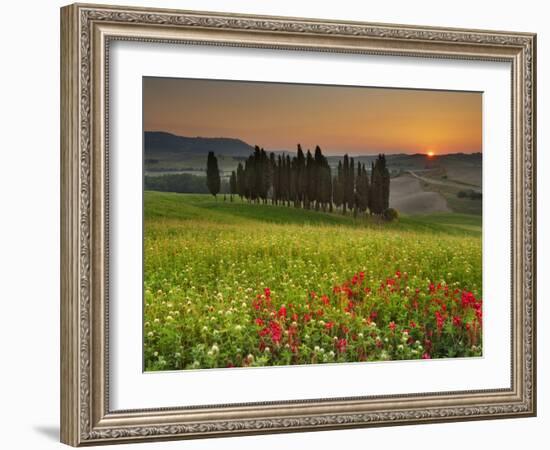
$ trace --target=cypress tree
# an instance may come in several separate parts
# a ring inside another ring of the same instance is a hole
[[[343,204],[344,192],[343,173],[343,169],[342,162],[341,159],[338,163],[337,172],[336,176],[333,179],[333,199],[336,206],[338,208]]]
[[[347,154],[345,154],[343,159],[342,172],[342,181],[343,195],[342,197],[343,213],[345,216],[347,208],[348,198],[350,189],[349,168],[349,158]]]
[[[263,171],[261,149],[257,146],[255,146],[254,157],[254,198],[258,203],[262,196],[263,182],[264,175]]]
[[[366,164],[363,164],[362,175],[363,179],[362,180],[362,188],[363,196],[362,202],[363,212],[367,213],[366,212],[368,208],[369,202],[369,195],[370,189],[369,176],[366,168]]]
[[[267,203],[267,199],[271,183],[271,173],[268,155],[262,147],[260,153],[260,159],[259,163],[261,168],[261,177],[259,187],[259,194],[264,203]]]
[[[374,201],[375,195],[374,188],[375,190],[374,183],[374,178],[375,168],[374,161],[372,161],[371,164],[371,168],[370,183],[369,190],[368,207],[370,214],[374,214]]]
[[[351,209],[353,208],[355,216],[358,213],[355,209],[355,164],[352,157],[349,159],[348,180],[348,190],[346,196],[348,204],[348,208]]]
[[[209,152],[207,158],[207,186],[210,193],[217,199],[216,195],[220,192],[220,188],[221,182],[220,175],[218,167],[217,159],[213,152]]]
[[[357,205],[359,212],[365,212],[368,207],[369,185],[367,172],[364,164],[359,163],[358,165],[356,181],[356,195]]]
[[[255,200],[254,184],[255,186],[255,174],[254,159],[252,155],[245,161],[245,196],[249,202]]]
[[[380,215],[389,205],[389,185],[390,181],[389,172],[386,166],[385,156],[380,154],[374,164],[372,176],[371,191],[372,200],[371,201],[372,205],[371,212]]]
[[[386,160],[385,155],[382,154],[379,156],[380,160],[381,169],[380,169],[382,177],[382,199],[383,211],[389,208],[390,179],[390,174],[386,164]]]
[[[319,209],[320,205],[325,212],[327,210],[327,204],[332,212],[332,176],[330,166],[326,157],[322,153],[321,149],[317,145],[315,153],[316,173],[317,184],[316,189],[317,202],[316,209]]]
[[[299,183],[297,165],[297,156],[293,156],[290,162],[290,166],[289,193],[290,200],[295,207],[299,207],[298,196]]]
[[[322,197],[321,199],[324,211],[326,211],[328,205],[328,207],[330,212],[332,212],[332,176],[330,167],[325,157],[324,160],[324,164],[322,170],[322,185],[321,183],[322,191]]]
[[[230,194],[230,200],[232,203],[233,199],[233,195],[238,193],[237,192],[237,176],[235,171],[232,171],[229,182]]]
[[[280,193],[281,201],[282,205],[285,205],[287,198],[288,187],[287,182],[287,160],[285,155],[283,154],[281,159],[280,178]]]
[[[357,166],[357,170],[355,178],[355,207],[358,213],[359,212],[361,211],[361,201],[360,197],[362,193],[362,185],[361,187],[362,179],[362,166],[360,161],[358,161]]]
[[[276,165],[275,154],[271,151],[268,165],[269,171],[268,169],[269,177],[268,186],[268,190],[271,194],[271,200],[273,205],[275,202],[275,175]]]
[[[315,198],[315,161],[310,151],[308,149],[306,156],[306,166],[305,170],[306,180],[306,187],[305,204],[306,209],[310,209],[311,205]]]
[[[372,191],[372,205],[371,212],[377,215],[381,214],[382,210],[381,198],[382,186],[382,181],[380,172],[379,167],[377,163],[375,163],[373,168],[372,177],[372,185],[371,183]]]
[[[317,144],[314,151],[313,181],[312,192],[315,203],[315,209],[319,210],[320,206],[323,202],[324,198],[324,191],[323,187],[324,181],[324,157],[322,154],[320,147]]]
[[[237,185],[237,192],[242,201],[242,199],[245,195],[245,191],[246,183],[244,169],[242,163],[239,162],[237,169],[236,175],[237,181],[236,179]]]
[[[281,155],[278,155],[277,160],[274,165],[273,184],[273,197],[275,204],[278,204],[280,199],[281,191]]]
[[[285,174],[284,179],[285,193],[285,197],[287,205],[288,206],[290,206],[290,200],[291,200],[290,196],[291,170],[291,162],[290,155],[287,154],[285,160]]]
[[[328,172],[327,177],[328,175],[327,183],[327,187],[326,187],[328,199],[329,208],[329,212],[333,212],[333,190],[334,192],[333,180],[331,172],[330,165],[328,168]]]
[[[305,200],[307,189],[306,164],[305,157],[302,148],[299,143],[297,146],[296,179],[296,190],[298,205],[305,207]]]

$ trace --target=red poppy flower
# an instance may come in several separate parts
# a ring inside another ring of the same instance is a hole
[[[252,305],[255,310],[259,310],[262,308],[263,302],[263,301],[259,295],[258,298],[252,302]]]
[[[441,332],[443,327],[444,321],[445,320],[441,313],[438,311],[435,312],[437,327],[439,332]]]
[[[282,335],[282,329],[280,325],[276,322],[271,320],[270,324],[270,328],[271,338],[274,343],[276,343],[280,342]]]
[[[340,353],[344,353],[346,351],[347,345],[347,341],[345,338],[341,338],[337,341],[336,346],[337,348]]]

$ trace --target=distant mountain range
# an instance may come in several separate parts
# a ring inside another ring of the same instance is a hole
[[[202,155],[206,156],[207,152],[212,151],[217,155],[243,157],[247,157],[254,151],[254,147],[240,139],[223,137],[187,137],[159,131],[145,131],[144,136],[144,142],[146,159],[160,154],[185,155]],[[452,153],[454,154],[435,155],[434,159],[445,159],[472,163],[476,166],[481,159],[481,153]],[[392,153],[394,154],[387,154],[387,158],[398,164],[419,162],[421,165],[428,157],[424,154]],[[267,150],[268,153],[295,155],[296,150]],[[352,157],[356,159],[367,160],[376,158],[377,154],[365,154]],[[342,155],[327,154],[327,158],[337,160],[344,156]]]
[[[235,156],[248,156],[255,149],[240,139],[220,137],[213,138],[199,137],[190,137],[178,136],[167,132],[149,131],[144,132],[144,142],[145,154],[147,158],[153,158],[158,155],[163,154],[200,155],[206,155],[209,151],[213,151],[216,155]]]

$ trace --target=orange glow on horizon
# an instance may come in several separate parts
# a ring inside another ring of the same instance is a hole
[[[482,152],[482,93],[472,92],[315,85],[302,84],[143,77],[143,131],[163,131],[182,136],[223,137],[240,139],[251,145],[258,145],[268,151],[284,150],[295,151],[298,142],[304,150],[313,150],[318,144],[325,155],[393,153],[423,153],[431,157],[436,156],[435,147],[438,154]]]

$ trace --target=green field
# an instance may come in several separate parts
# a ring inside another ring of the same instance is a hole
[[[404,217],[393,223],[385,223],[373,218],[358,218],[280,206],[253,204],[200,195],[145,192],[144,267],[144,353],[146,370],[192,369],[221,367],[367,361],[480,355],[482,278],[481,255],[481,219],[479,215],[445,214]]]

